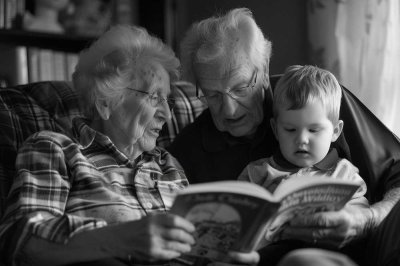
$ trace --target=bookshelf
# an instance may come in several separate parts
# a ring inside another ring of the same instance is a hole
[[[87,46],[92,42],[94,38],[88,37],[68,35],[55,34],[40,32],[27,31],[15,29],[0,29],[0,43],[3,44],[15,46],[32,46],[59,51],[71,52],[76,53],[80,51]]]
[[[46,80],[71,80],[71,75],[78,59],[78,55],[81,50],[89,46],[98,36],[88,36],[73,34],[67,31],[63,34],[38,31],[29,31],[24,29],[22,17],[27,12],[32,12],[32,4],[35,0],[0,0],[0,56],[3,62],[0,66],[0,86],[10,86]],[[165,41],[171,40],[171,31],[166,29],[166,16],[171,15],[165,10],[176,0],[98,0],[109,4],[110,11],[112,15],[109,25],[122,23],[125,24],[135,24],[147,28],[150,33],[158,36]],[[93,6],[93,0],[85,0]],[[83,0],[76,0],[75,3],[81,4]]]

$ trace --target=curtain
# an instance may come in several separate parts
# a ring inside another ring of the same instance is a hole
[[[309,0],[307,8],[308,17],[309,47],[310,62],[331,71],[337,77],[340,82],[354,93],[384,124],[400,137],[400,7],[399,0]]]

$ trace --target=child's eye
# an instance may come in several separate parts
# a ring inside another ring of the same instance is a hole
[[[284,128],[285,131],[290,132],[295,132],[295,129],[293,128]]]
[[[322,129],[316,128],[314,129],[313,129],[308,130],[312,133],[317,133]]]

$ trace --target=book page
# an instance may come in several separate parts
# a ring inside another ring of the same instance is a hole
[[[248,252],[255,249],[265,234],[266,226],[268,220],[276,211],[279,207],[279,203],[275,202],[269,202],[262,198],[250,195],[248,191],[242,193],[237,191],[238,186],[220,186],[219,182],[213,182],[208,186],[196,185],[194,190],[188,190],[178,194],[170,211],[171,213],[179,215],[192,222],[196,229],[194,236],[197,242],[192,248],[191,252],[185,255],[201,258],[207,258],[213,261],[223,261],[226,257],[226,253],[231,250],[244,252]],[[244,186],[250,189],[256,187],[254,186]]]
[[[302,177],[298,180],[307,181],[309,182],[303,184],[296,182],[289,183],[289,179],[282,187],[278,186],[277,191],[281,198],[281,204],[274,218],[270,223],[266,235],[266,239],[272,242],[274,238],[285,226],[285,225],[297,216],[302,216],[320,212],[340,210],[352,197],[359,187],[357,183],[351,181],[347,181],[335,179],[324,178],[318,177],[319,180],[312,179]]]
[[[221,181],[196,184],[191,185],[179,193],[182,194],[188,194],[206,192],[219,192],[221,193],[226,192],[252,196],[267,200],[267,201],[276,202],[277,200],[269,191],[258,185],[244,181],[238,181]]]

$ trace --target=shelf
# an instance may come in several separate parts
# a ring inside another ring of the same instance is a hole
[[[18,30],[0,29],[0,43],[5,44],[17,45],[24,46],[32,46],[47,49],[69,52],[74,52],[76,53],[89,46],[94,39],[95,38],[82,37],[66,35],[58,34],[54,34],[38,32]]]

